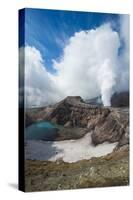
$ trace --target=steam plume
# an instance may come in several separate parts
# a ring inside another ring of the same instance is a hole
[[[50,74],[45,66],[40,52],[35,47],[31,47],[27,46],[25,48],[25,68],[27,71],[25,75],[26,85],[27,97],[26,101],[28,106],[35,105],[45,105],[56,102],[64,98],[69,95],[76,96],[80,96],[85,99],[93,98],[101,95],[103,104],[106,106],[110,106],[110,102],[112,94],[116,91],[120,91],[129,90],[129,22],[129,17],[130,16],[126,15],[121,18],[120,25],[120,33],[113,30],[110,23],[104,24],[97,28],[92,30],[76,32],[69,40],[63,51],[62,55],[59,61],[53,59],[53,66],[56,70],[56,74]],[[122,49],[120,52],[120,48]]]

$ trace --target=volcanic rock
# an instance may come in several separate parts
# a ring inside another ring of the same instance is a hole
[[[46,107],[40,110],[35,112],[35,111],[29,116],[32,116],[34,120],[40,118],[43,120],[47,120],[57,124],[62,125],[67,128],[68,127],[72,127],[87,128],[88,132],[92,131],[92,141],[94,145],[96,145],[107,141],[110,142],[119,142],[118,146],[120,146],[125,145],[129,143],[129,109],[126,107],[116,108],[100,106],[101,105],[93,105],[85,103],[81,97],[79,96],[68,96],[68,97],[53,106],[49,107]]]
[[[114,94],[111,99],[111,106],[114,107],[126,107],[124,106],[129,107],[129,92],[121,92],[119,93],[114,93]]]

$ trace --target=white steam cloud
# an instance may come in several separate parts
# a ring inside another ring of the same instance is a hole
[[[102,101],[105,107],[106,106],[110,106],[111,104],[110,100],[112,95],[113,94],[115,90],[116,80],[116,74],[114,72],[113,66],[115,66],[115,63],[112,63],[111,60],[107,59],[106,58],[102,66],[100,66],[98,77],[99,83],[101,94]]]
[[[42,57],[39,51],[34,47],[27,46],[24,48],[25,47],[20,48],[20,70],[23,71],[23,64],[25,65],[24,70],[24,75],[25,81],[24,79],[25,91],[25,99],[26,107],[39,106],[41,106],[51,104],[60,99],[60,93],[57,88],[53,83],[51,76],[46,70]],[[22,79],[21,76],[20,79]],[[20,90],[24,91],[21,89],[20,89]]]
[[[104,105],[110,105],[110,99],[114,90],[114,87],[116,83],[116,69],[118,65],[117,63],[118,51],[120,44],[119,37],[117,32],[112,31],[110,24],[107,24],[100,27],[95,30],[87,31],[82,31],[76,34],[70,39],[69,43],[64,50],[64,54],[60,62],[55,62],[54,65],[57,70],[57,76],[55,77],[57,84],[60,88],[60,90],[65,91],[65,95],[79,95],[86,99],[92,98],[101,95],[102,99]]]
[[[75,96],[76,95],[80,96],[85,99],[93,98],[101,95],[104,106],[110,106],[110,102],[112,94],[116,91],[128,90],[129,88],[129,46],[129,19],[128,15],[124,15],[126,16],[121,18],[121,29],[120,34],[113,30],[110,23],[103,25],[93,30],[84,31],[76,32],[69,40],[63,51],[60,61],[53,60],[53,66],[56,70],[56,74],[51,74],[46,70],[44,62],[40,53],[35,47],[25,46],[25,80],[26,104],[28,107],[34,105],[39,106],[48,104],[56,102],[64,98],[69,95]],[[124,45],[120,54],[119,51],[122,41]],[[22,50],[20,48],[20,53]]]

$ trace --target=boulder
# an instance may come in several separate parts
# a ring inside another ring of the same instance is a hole
[[[128,111],[126,112],[122,109],[120,110],[116,109],[112,109],[110,113],[107,117],[97,118],[97,120],[95,124],[95,127],[92,134],[92,142],[96,145],[107,141],[110,142],[119,142],[118,145],[121,146],[129,143],[129,118]]]
[[[72,124],[71,121],[69,121],[65,123],[64,126],[64,127],[69,128],[73,125]]]

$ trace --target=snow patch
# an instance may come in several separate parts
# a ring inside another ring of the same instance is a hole
[[[89,159],[93,157],[98,157],[106,155],[110,153],[111,153],[118,143],[117,142],[113,143],[111,143],[105,142],[96,146],[95,147],[92,143],[91,137],[91,133],[87,133],[85,136],[80,139],[74,140],[54,141],[55,142],[47,141],[39,141],[31,140],[27,141],[27,144],[25,148],[26,159],[46,160],[52,161],[56,161],[60,159],[61,159],[65,162],[69,162],[70,163],[85,159]]]

